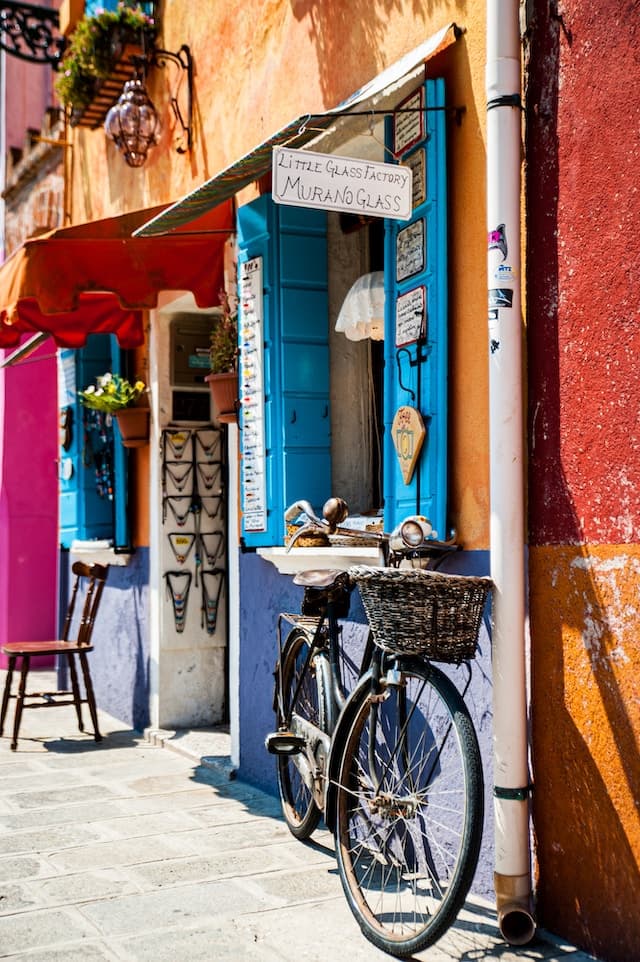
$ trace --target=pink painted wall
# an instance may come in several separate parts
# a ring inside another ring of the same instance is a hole
[[[8,640],[49,639],[57,636],[58,489],[56,459],[58,455],[56,362],[51,343],[46,343],[27,361],[0,371],[0,645]],[[13,56],[5,55],[6,89],[0,92],[5,101],[6,148],[24,148],[27,128],[40,130],[47,107],[52,104],[53,72],[48,66],[27,63]],[[42,4],[58,8],[61,0]],[[0,668],[6,666],[6,660],[0,655]],[[0,359],[9,352],[0,351]]]
[[[47,639],[57,637],[57,571],[58,549],[57,457],[58,453],[56,364],[51,345],[46,343],[25,362],[0,370],[0,644],[10,640]]]
[[[45,110],[52,102],[52,71],[48,66],[30,64],[12,56],[6,55],[6,99],[7,103],[6,124],[7,147],[23,147],[26,128],[40,130]]]

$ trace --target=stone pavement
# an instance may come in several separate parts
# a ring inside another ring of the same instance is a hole
[[[277,799],[230,777],[224,732],[140,735],[100,712],[104,741],[99,743],[77,731],[73,707],[25,712],[17,753],[10,752],[7,734],[0,741],[0,959],[40,962],[326,962],[343,958],[358,962],[389,959],[363,939],[342,895],[330,834],[321,831],[306,846],[293,839],[282,821]],[[425,962],[489,959],[558,962],[587,962],[591,957],[543,934],[532,946],[515,950],[500,941],[492,906],[470,899],[455,925],[441,941],[418,956]]]

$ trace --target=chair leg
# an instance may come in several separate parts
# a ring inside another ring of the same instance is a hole
[[[78,652],[85,685],[87,700],[94,729],[94,737],[96,742],[102,741],[102,736],[99,731],[97,712],[92,682],[86,653],[83,650]]]
[[[74,654],[68,652],[67,657],[67,664],[68,664],[74,703],[77,715],[79,730],[84,733],[82,713],[82,705]]]
[[[22,714],[26,689],[26,683],[30,665],[30,657],[27,655],[22,655],[22,664],[16,706],[14,722],[13,739],[10,746],[14,752],[17,748],[18,737]]]
[[[0,738],[3,735],[5,719],[9,702],[13,676],[16,660],[16,655],[10,655],[8,665],[5,686],[4,690],[0,715]]]

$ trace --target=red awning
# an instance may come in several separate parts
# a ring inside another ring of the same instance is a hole
[[[187,231],[177,231],[167,237],[141,238],[131,236],[134,230],[164,209],[145,210],[56,230],[25,242],[0,268],[0,348],[17,346],[23,334],[42,331],[51,335],[60,346],[81,347],[90,333],[114,333],[124,348],[140,345],[144,339],[141,310],[156,307],[158,291],[191,291],[199,308],[216,307],[223,282],[224,244],[234,228],[233,207],[230,201],[211,211]]]

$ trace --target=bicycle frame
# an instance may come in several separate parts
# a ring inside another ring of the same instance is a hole
[[[277,692],[279,715],[287,726],[290,722],[300,690],[309,671],[313,659],[320,650],[328,652],[332,683],[330,695],[333,721],[327,734],[331,735],[348,697],[344,687],[340,665],[340,657],[341,653],[340,636],[341,629],[334,610],[334,604],[330,599],[319,617],[279,615],[277,630],[279,651]],[[306,622],[312,621],[317,622],[310,640],[309,649],[299,678],[293,693],[289,709],[285,710],[283,699],[282,655],[283,650],[282,627],[283,619],[308,631]],[[377,651],[369,631],[358,674],[358,680],[367,672]]]

